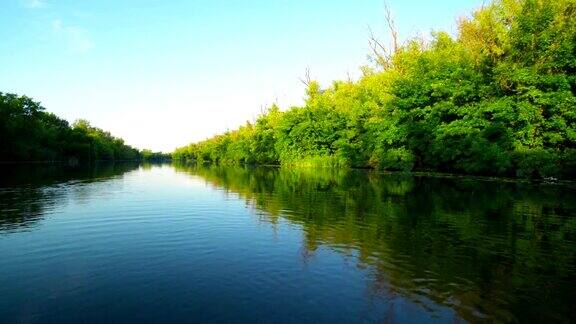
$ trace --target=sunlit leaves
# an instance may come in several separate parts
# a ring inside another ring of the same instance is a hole
[[[329,87],[323,89],[317,81],[307,79],[305,107],[294,107],[282,112],[276,106],[258,118],[254,127],[247,125],[238,130],[177,150],[175,156],[220,162],[320,166],[338,165],[408,171],[418,169],[491,175],[531,177],[572,177],[576,145],[576,18],[576,2],[572,0],[497,0],[474,12],[470,17],[461,19],[457,38],[441,31],[433,33],[431,42],[426,42],[421,38],[410,40],[389,53],[384,66],[362,67],[363,77],[357,81],[336,81]]]

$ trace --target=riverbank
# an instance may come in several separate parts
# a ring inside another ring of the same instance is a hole
[[[374,46],[373,63],[362,68],[362,76],[357,80],[335,81],[325,87],[309,77],[304,80],[306,85],[305,102],[302,106],[281,108],[274,104],[259,116],[236,129],[178,149],[173,153],[174,158],[205,160],[226,164],[243,163],[292,165],[296,166],[365,167],[390,171],[432,170],[436,172],[519,178],[576,179],[576,79],[574,75],[576,23],[572,16],[573,3],[568,0],[553,1],[516,1],[513,5],[498,0],[487,4],[459,22],[457,33],[434,32],[430,40],[416,38],[392,48]]]

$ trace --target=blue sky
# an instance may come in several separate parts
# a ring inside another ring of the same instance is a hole
[[[382,39],[387,40],[384,24],[384,0],[378,0],[148,0],[0,0],[0,91],[28,95],[41,102],[48,110],[70,121],[83,118],[138,147],[167,151],[236,127],[248,120],[253,120],[264,107],[276,101],[283,108],[301,104],[305,90],[299,80],[309,67],[312,77],[326,85],[332,80],[359,76],[358,67],[367,64],[369,27]],[[457,18],[466,15],[482,4],[481,0],[389,0],[402,40],[418,34],[428,35],[433,30],[444,30],[454,33]]]

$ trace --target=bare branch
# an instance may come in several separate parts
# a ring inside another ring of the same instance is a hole
[[[397,52],[399,47],[398,38],[398,31],[392,13],[390,6],[388,2],[389,1],[384,1],[385,13],[385,17],[390,34],[392,38],[392,47],[393,53]]]
[[[378,64],[385,66],[389,55],[387,50],[385,46],[381,44],[379,40],[377,39],[369,25],[368,29],[370,34],[369,39],[369,45],[373,53],[374,57]]]
[[[352,84],[353,83],[352,78],[349,71],[347,71],[347,80],[349,84]]]
[[[391,46],[384,46],[376,37],[370,27],[368,27],[370,33],[369,44],[376,60],[378,64],[382,66],[385,70],[392,66],[392,58],[394,54],[398,52],[400,46],[399,43],[398,29],[396,27],[395,21],[392,12],[391,8],[386,0],[384,2],[385,14],[384,18],[391,38]]]
[[[371,28],[369,27],[370,36],[369,40],[369,44],[376,60],[378,64],[379,64],[386,69],[386,68],[390,67],[390,62],[391,54],[387,48],[379,41],[373,33]]]
[[[299,78],[300,81],[307,87],[309,87],[310,84],[312,80],[311,81],[310,73],[310,69],[308,66],[306,69],[304,78]]]
[[[379,52],[387,53],[387,50],[385,46],[380,43],[380,42],[375,36],[371,28],[369,26],[370,37],[369,41],[371,42],[372,49]]]

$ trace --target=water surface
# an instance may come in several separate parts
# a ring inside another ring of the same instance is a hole
[[[575,322],[576,276],[576,190],[568,185],[509,183],[474,179],[380,174],[362,171],[294,170],[184,166],[144,166],[119,164],[87,169],[34,166],[21,167],[3,166],[0,182],[0,322],[187,322],[194,321],[207,322],[452,322],[456,321],[555,322]]]

